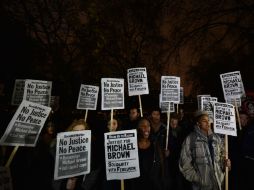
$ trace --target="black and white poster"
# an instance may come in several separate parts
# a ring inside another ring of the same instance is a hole
[[[21,101],[22,103],[24,93],[25,81],[25,79],[17,79],[16,78],[15,83],[12,96],[11,105],[20,105]]]
[[[139,95],[148,94],[149,94],[148,84],[146,68],[130,68],[132,69],[128,69],[127,74],[128,84],[128,88],[129,96]]]
[[[124,109],[124,79],[108,78],[102,78],[101,81],[101,92],[102,90],[101,96],[102,94],[101,109],[103,110],[120,109]]]
[[[55,165],[54,179],[58,179],[67,178],[90,173],[91,151],[91,130],[83,130],[79,131],[75,131],[58,133],[57,137],[56,160]]]
[[[128,179],[138,177],[140,176],[139,163],[138,153],[137,136],[137,131],[135,130],[126,130],[124,131],[113,132],[105,133],[104,136],[105,155],[106,165],[106,170],[107,180],[120,179]]]
[[[173,103],[178,104],[180,101],[180,77],[170,76],[161,76],[161,102],[175,102]]]
[[[24,146],[29,146],[33,147],[35,146],[42,128],[49,114],[50,114],[51,108],[38,104],[24,100],[22,102],[15,113],[6,130],[0,141],[1,146],[2,145],[10,145],[17,146],[15,145]]]
[[[51,96],[52,87],[52,83],[51,81],[33,80],[27,79],[29,80],[25,80],[24,94],[23,99],[28,101],[36,103],[47,106],[50,106]]]
[[[99,87],[97,86],[87,85],[81,84],[78,100],[77,105],[77,109],[83,109],[92,110],[96,110],[97,106],[98,95],[99,91]]]
[[[224,97],[225,100],[240,98],[245,96],[245,92],[241,76],[240,71],[234,71],[236,72],[232,72],[221,74],[220,73],[220,77],[223,89]]]
[[[237,136],[236,124],[235,113],[235,109],[233,105],[231,104],[216,102],[214,104],[214,132],[217,133],[226,135]]]

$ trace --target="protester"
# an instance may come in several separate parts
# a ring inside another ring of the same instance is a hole
[[[132,188],[130,189],[136,190],[140,189],[151,190],[163,190],[167,188],[168,188],[166,182],[168,179],[165,172],[165,158],[163,152],[160,145],[158,141],[153,142],[150,138],[151,126],[149,120],[143,118],[139,121],[137,131],[138,129],[138,151],[139,159],[140,173],[140,177],[132,179]]]
[[[250,175],[254,170],[254,124],[251,122],[249,114],[243,111],[239,113],[239,116],[242,130],[240,130],[239,129],[237,137],[233,139],[235,140],[233,145],[232,143],[231,149],[233,152],[234,159],[232,163],[234,167],[233,168],[234,173],[233,171],[232,181],[237,188],[240,189],[244,189],[248,190],[253,189],[253,179],[251,175]]]
[[[135,106],[132,106],[129,110],[128,120],[127,121],[124,127],[124,129],[128,130],[131,129],[137,129],[137,125],[140,118],[140,113],[139,109]]]
[[[192,183],[193,190],[220,190],[223,188],[224,176],[224,172],[225,166],[231,168],[231,163],[229,159],[225,159],[224,145],[223,141],[220,136],[212,132],[209,121],[209,117],[207,112],[201,111],[197,111],[195,114],[195,118],[196,124],[193,132],[189,134],[183,143],[182,147],[181,152],[179,163],[180,170],[186,179]]]
[[[180,171],[178,166],[178,162],[180,157],[181,147],[184,140],[184,130],[178,123],[178,118],[177,114],[171,114],[170,118],[169,127],[169,153],[170,151],[168,158],[168,170],[170,178],[170,189],[179,190],[187,190],[187,186],[188,184]]]
[[[179,111],[179,118],[178,123],[181,128],[182,128],[183,134],[186,137],[189,133],[193,131],[193,126],[190,119],[186,114],[183,108],[180,108]]]
[[[64,179],[56,180],[53,181],[53,186],[54,190],[83,190],[82,185],[84,177],[84,175],[79,175],[81,176],[77,176],[69,178]],[[83,120],[85,119],[80,119],[76,120],[76,118],[71,124],[71,125],[65,130],[69,132],[71,131],[75,131],[88,130],[89,128],[88,124]],[[56,142],[52,145],[54,150],[54,154],[55,154],[56,144]]]
[[[101,189],[104,190],[110,190],[114,189],[115,190],[119,190],[121,189],[121,185],[120,180],[107,180],[106,175],[106,169],[105,171],[106,165],[104,165],[102,172],[103,178],[102,185]],[[113,132],[121,130],[121,126],[120,122],[116,116],[115,116],[111,119],[113,120],[109,119],[108,118],[106,130],[105,132]],[[103,155],[104,160],[104,164],[106,164],[105,157],[105,149],[104,151],[104,157]]]
[[[50,146],[53,141],[54,141],[56,136],[54,123],[53,122],[48,120],[43,128],[38,140],[36,147],[31,150],[31,154],[30,171],[29,180],[30,178],[30,183],[27,184],[31,185],[29,189],[35,189],[42,190],[46,189],[49,190],[53,189],[52,186],[52,180],[54,176],[54,159],[50,151]],[[41,178],[37,176],[39,176],[44,176]]]
[[[160,145],[163,150],[165,150],[166,138],[166,126],[161,120],[161,111],[159,107],[153,107],[150,113],[149,120],[150,118],[151,128],[151,135],[152,141],[156,141],[159,142]]]

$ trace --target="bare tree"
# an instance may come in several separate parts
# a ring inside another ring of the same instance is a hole
[[[196,71],[189,74],[188,70],[198,64],[203,64],[204,60],[221,57],[216,55],[217,49],[221,49],[229,56],[234,56],[237,51],[245,52],[237,56],[249,54],[253,47],[253,2],[249,0],[228,1],[214,0],[177,1],[161,0],[156,1],[148,0],[128,0],[124,1],[106,0],[89,0],[85,1],[73,0],[55,0],[51,1],[45,0],[18,0],[8,1],[4,0],[3,4],[13,18],[24,24],[30,37],[36,42],[37,46],[35,59],[37,58],[36,62],[41,62],[34,68],[43,73],[48,73],[46,77],[56,79],[67,83],[70,91],[76,90],[82,81],[99,84],[101,77],[117,77],[126,78],[127,68],[147,66],[150,86],[152,90],[160,91],[160,75],[178,75],[183,78],[183,85],[197,83],[196,87],[202,87]],[[192,80],[187,80],[186,73],[191,76]],[[200,66],[194,69],[205,69]]]

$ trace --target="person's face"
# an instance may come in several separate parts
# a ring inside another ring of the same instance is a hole
[[[48,124],[48,125],[46,129],[46,131],[49,135],[53,135],[55,131],[53,124],[51,122],[49,123]]]
[[[174,118],[175,119],[171,119],[170,124],[171,128],[176,128],[178,125],[178,120]]]
[[[204,115],[200,117],[197,124],[198,126],[201,130],[202,131],[206,133],[207,134],[210,128],[209,117],[206,115]]]
[[[151,114],[151,118],[153,123],[159,123],[160,121],[160,112],[158,111],[153,111]]]
[[[116,119],[114,119],[112,120],[112,124],[111,126],[111,121],[109,121],[107,126],[110,131],[116,131],[117,127],[118,127],[118,123]]]
[[[148,121],[144,120],[144,121],[140,123],[138,127],[139,131],[141,137],[144,138],[148,139],[150,134],[150,129],[151,131],[150,125]]]
[[[249,103],[248,106],[248,110],[249,114],[253,114],[254,112],[254,105],[251,103]]]
[[[48,126],[47,129],[47,133],[51,135],[54,134],[54,127],[52,126]]]
[[[133,109],[131,109],[129,115],[130,120],[133,121],[137,120],[139,116],[138,110],[135,108]]]
[[[81,124],[74,126],[72,130],[73,131],[78,131],[85,130],[85,126]]]
[[[248,121],[248,116],[245,114],[239,114],[241,126],[244,127],[247,125]]]

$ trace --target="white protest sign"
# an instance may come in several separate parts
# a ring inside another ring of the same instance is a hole
[[[10,169],[11,168],[7,167],[0,166],[0,189],[3,190],[12,190],[13,188],[12,184],[12,180],[11,176]]]
[[[237,136],[236,125],[235,114],[235,110],[233,105],[231,104],[216,102],[214,104],[214,132],[217,133],[226,135]]]
[[[92,110],[96,110],[97,106],[98,95],[99,91],[99,87],[97,86],[87,85],[81,84],[78,100],[77,105],[77,109],[83,109]]]
[[[161,76],[161,102],[175,102],[173,103],[178,104],[180,101],[180,77],[170,76]]]
[[[212,97],[209,95],[197,95],[198,111],[199,110],[201,110],[201,98],[204,97]]]
[[[173,102],[161,102],[160,106],[162,114],[163,113],[167,113],[169,109],[169,112],[172,112],[170,113],[175,112],[175,107]]]
[[[107,180],[120,179],[126,179],[135,178],[140,176],[139,163],[138,151],[137,138],[137,132],[134,128],[134,130],[129,130],[114,132],[104,133],[105,156],[106,164],[106,168]]]
[[[128,88],[129,96],[140,95],[145,94],[149,94],[148,84],[146,68],[130,68],[132,69],[128,69],[127,72]]]
[[[38,137],[45,122],[51,110],[51,108],[38,104],[24,100],[23,100],[13,117],[0,141],[1,146],[2,145],[10,145],[29,146],[34,147],[36,144]]]
[[[28,101],[36,103],[47,106],[50,106],[50,101],[52,86],[52,81],[32,80],[29,79],[25,81],[24,94],[23,99]]]
[[[59,179],[67,178],[90,173],[90,169],[91,147],[91,130],[84,130],[80,131],[74,131],[58,133],[57,136],[56,161],[55,164],[54,176],[54,180]]]
[[[214,119],[213,112],[213,103],[216,102],[217,102],[218,98],[216,97],[201,97],[201,109],[202,111],[206,111],[208,113],[210,121],[213,123],[213,117]]]
[[[25,79],[17,79],[16,78],[15,83],[12,96],[11,105],[18,105],[22,102],[23,98],[24,90],[25,83]]]
[[[167,113],[168,111],[171,112],[175,112],[175,107],[173,102],[162,102],[161,99],[161,94],[159,94],[159,105],[162,113]]]
[[[241,107],[242,103],[242,102],[241,98],[235,98],[233,99],[229,97],[229,98],[224,101],[229,104],[233,104],[234,106]]]
[[[240,98],[245,96],[245,92],[241,76],[240,71],[234,71],[236,72],[232,72],[221,74],[220,73],[220,77],[223,89],[224,97],[225,100]]]
[[[124,109],[124,79],[108,78],[102,78],[101,81],[101,92],[102,90],[101,96],[102,94],[101,109],[103,110],[120,109]]]

